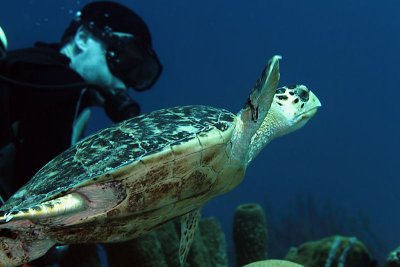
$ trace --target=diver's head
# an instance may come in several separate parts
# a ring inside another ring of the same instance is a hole
[[[1,27],[0,28],[0,58],[3,58],[5,56],[7,48],[8,42],[7,44],[7,39],[5,34]]]
[[[96,85],[108,91],[109,89],[114,88],[126,89],[127,87],[123,81],[111,73],[106,60],[106,45],[82,26],[80,26],[70,42],[66,44],[61,48],[60,52],[65,55],[70,59],[69,67],[79,73],[86,83]]]
[[[149,30],[143,20],[135,12],[120,4],[107,1],[89,3],[78,13],[65,31],[62,38],[62,45],[65,46],[76,40],[77,35],[84,33],[79,37],[85,37],[85,33],[92,41],[98,41],[102,46],[106,66],[111,74],[124,83],[127,87],[131,87],[136,90],[140,91],[150,88],[156,81],[161,73],[162,67],[158,58],[152,47],[152,42]],[[88,80],[84,77],[89,82],[93,82]],[[100,48],[95,46],[94,48]]]

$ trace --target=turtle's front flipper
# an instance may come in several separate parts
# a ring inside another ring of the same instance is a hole
[[[241,120],[247,122],[250,117],[251,122],[256,123],[260,121],[262,122],[266,116],[269,110],[273,100],[279,80],[280,76],[279,71],[279,61],[281,58],[281,56],[274,55],[268,62],[262,73],[253,88],[249,95],[248,99],[241,113],[242,117],[246,115],[245,120]],[[255,127],[257,130],[260,127]]]
[[[253,136],[259,128],[266,117],[273,101],[280,76],[279,71],[279,62],[281,56],[276,55],[271,58],[251,91],[244,107],[238,114],[239,119],[236,126],[234,135],[232,138],[232,145],[233,143],[232,154],[235,159],[241,162],[247,162],[248,152],[249,145]]]
[[[59,215],[66,214],[70,212],[76,212],[85,209],[85,199],[78,193],[72,193],[65,196],[57,198],[53,200],[47,201],[41,204],[30,207],[25,209],[17,210],[13,210],[4,212],[4,214],[0,216],[0,223],[7,222],[13,219],[38,219],[44,217],[49,217]]]
[[[200,209],[197,209],[181,217],[181,237],[180,241],[179,256],[181,265],[182,267],[185,262],[190,249],[190,247],[194,239],[194,235],[198,225],[201,216],[200,211]]]

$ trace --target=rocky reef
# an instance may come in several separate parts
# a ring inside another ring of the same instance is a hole
[[[235,249],[236,264],[228,262],[226,239],[218,220],[214,218],[207,218],[201,220],[186,262],[183,267],[224,267],[228,266],[265,267],[377,267],[377,262],[373,258],[365,245],[358,238],[339,235],[334,235],[320,239],[310,240],[295,247],[291,247],[282,260],[267,260],[267,243],[271,243],[267,230],[268,222],[261,206],[257,204],[240,204],[235,211],[233,223],[233,237]],[[63,258],[57,262],[60,267],[67,266],[102,266],[102,262],[107,258],[108,266],[181,267],[178,256],[180,235],[180,221],[175,221],[164,225],[158,229],[133,240],[125,242],[101,245],[105,249],[99,254],[98,246],[89,244],[81,245],[70,245]],[[400,267],[400,247],[390,252],[386,260],[385,267]],[[272,246],[279,246],[279,240],[274,240],[274,244],[268,244]],[[50,266],[47,264],[41,264],[39,260],[34,266]],[[290,233],[296,233],[291,229]]]

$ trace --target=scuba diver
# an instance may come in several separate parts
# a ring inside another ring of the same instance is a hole
[[[2,129],[0,133],[0,194],[6,199],[29,180],[43,165],[75,143],[83,136],[83,132],[90,116],[90,106],[101,106],[112,121],[118,122],[140,114],[140,106],[128,95],[128,87],[138,91],[143,91],[152,87],[159,77],[162,70],[161,64],[153,49],[150,32],[144,21],[133,11],[118,3],[106,1],[89,3],[78,12],[65,31],[59,44],[36,43],[33,47],[6,52],[7,42],[3,31],[0,32],[1,47],[0,72],[0,121]]]
[[[4,58],[6,54],[7,46],[7,39],[5,34],[2,28],[0,26],[0,59]],[[4,161],[6,161],[4,157],[9,155],[4,154],[4,156],[1,150],[0,152],[0,170],[1,171],[2,170],[9,169],[7,162]],[[5,202],[1,194],[0,197],[0,205],[1,205]],[[0,171],[0,173],[0,177],[2,177],[2,173]]]

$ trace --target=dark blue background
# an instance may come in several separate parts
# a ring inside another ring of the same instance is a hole
[[[203,216],[217,216],[229,237],[234,208],[241,203],[256,202],[269,205],[278,213],[284,214],[299,193],[312,193],[318,204],[328,199],[352,213],[360,209],[367,211],[374,232],[390,250],[399,245],[400,222],[399,207],[400,200],[399,153],[399,94],[400,3],[396,1],[294,1],[285,0],[277,1],[254,0],[250,1],[190,1],[186,0],[172,1],[159,0],[131,1],[118,1],[127,5],[141,15],[151,29],[155,48],[165,68],[157,84],[150,91],[132,94],[141,104],[144,113],[167,107],[194,104],[202,104],[239,111],[243,105],[250,90],[268,59],[275,54],[282,55],[280,85],[304,83],[320,98],[323,106],[309,124],[299,131],[274,141],[252,163],[242,184],[228,194],[216,198],[203,209]],[[20,0],[3,2],[0,11],[0,24],[6,32],[10,49],[30,46],[36,40],[56,42],[73,16],[87,1]],[[89,132],[108,126],[110,122],[101,110],[96,110],[89,127]]]

